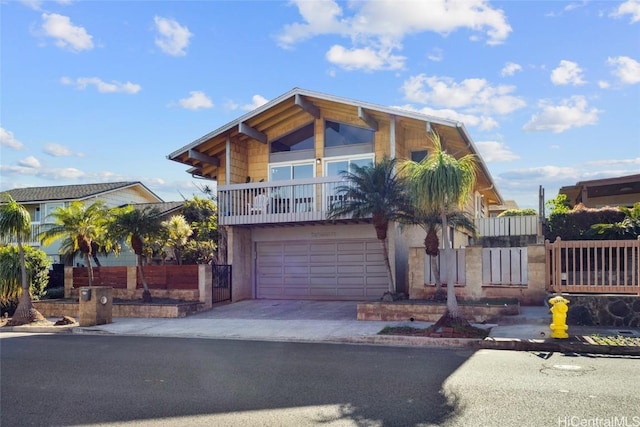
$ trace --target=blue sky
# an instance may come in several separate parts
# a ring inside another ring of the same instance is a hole
[[[185,166],[165,159],[168,154],[275,97],[297,87],[376,104],[401,107],[464,122],[505,199],[515,199],[521,207],[537,207],[538,186],[544,186],[547,200],[556,196],[559,187],[584,180],[640,173],[640,0],[616,1],[419,1],[379,0],[371,2],[299,1],[175,1],[0,1],[1,28],[0,77],[0,189],[127,180],[141,181],[167,202],[199,193]]]

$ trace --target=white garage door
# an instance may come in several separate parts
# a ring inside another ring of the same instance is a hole
[[[257,273],[257,298],[278,299],[347,300],[368,300],[380,298],[384,292],[388,290],[388,281],[381,242],[374,240],[258,242],[256,247],[257,253],[256,269]]]

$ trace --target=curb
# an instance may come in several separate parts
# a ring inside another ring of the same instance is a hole
[[[486,349],[502,350],[525,351],[557,352],[570,353],[583,353],[598,354],[617,355],[640,356],[640,346],[624,346],[587,344],[582,342],[570,341],[527,340],[512,339],[504,338],[500,339],[492,338],[483,339],[479,344],[479,348]]]
[[[54,325],[48,326],[29,326],[25,325],[21,326],[4,326],[0,328],[0,333],[9,332],[17,332],[40,333],[56,334],[61,333],[73,333],[73,329],[79,326],[77,323],[75,324],[55,326]]]

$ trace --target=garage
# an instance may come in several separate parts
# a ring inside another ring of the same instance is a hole
[[[388,290],[388,278],[384,260],[382,244],[375,239],[363,240],[333,240],[260,242],[256,243],[256,297],[268,299],[352,300],[370,300],[380,298],[384,292]]]

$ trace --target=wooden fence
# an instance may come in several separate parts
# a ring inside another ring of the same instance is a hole
[[[633,294],[640,295],[640,240],[586,241],[563,241],[559,238],[554,242],[545,241],[546,257],[546,276],[547,290],[555,292],[598,293]]]
[[[482,253],[482,271],[483,285],[526,285],[528,282],[528,261],[527,247],[517,247],[515,248],[483,248]]]
[[[150,265],[143,267],[145,278],[150,289],[198,289],[198,265],[162,265],[160,266]],[[94,286],[109,286],[115,289],[127,289],[127,267],[108,266],[110,267],[93,267],[94,279]],[[88,286],[88,272],[87,268],[81,267],[73,267],[73,287],[78,288]],[[136,273],[137,279],[136,287],[139,289],[143,287],[140,275]]]

